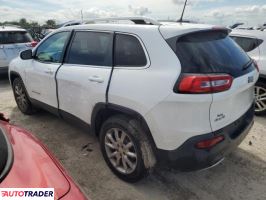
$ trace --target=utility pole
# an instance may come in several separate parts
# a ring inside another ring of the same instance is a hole
[[[83,10],[81,10],[81,22],[83,23],[84,20],[83,15]]]

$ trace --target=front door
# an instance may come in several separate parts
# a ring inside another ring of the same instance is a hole
[[[64,50],[70,34],[70,32],[59,32],[51,36],[41,43],[34,54],[34,58],[30,61],[29,68],[26,69],[26,84],[28,91],[30,97],[43,103],[56,108],[58,107],[56,91],[56,83],[55,76],[58,69],[61,66]]]

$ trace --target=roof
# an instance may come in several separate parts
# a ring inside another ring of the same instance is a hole
[[[0,32],[9,31],[25,31],[27,30],[14,26],[0,26]]]
[[[201,24],[188,23],[166,22],[157,22],[154,24],[132,24],[110,23],[100,23],[86,24],[73,26],[63,27],[58,30],[73,30],[71,29],[80,30],[89,30],[110,31],[124,32],[136,34],[141,33],[145,30],[145,32],[150,31],[157,30],[157,32],[160,27],[160,31],[166,39],[167,38],[174,37],[174,36],[183,34],[191,32],[204,30],[219,29],[223,29],[230,30],[223,27],[218,27],[213,25]],[[104,21],[106,20],[101,20]]]

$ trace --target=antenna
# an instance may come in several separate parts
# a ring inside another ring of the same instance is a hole
[[[183,9],[182,14],[180,18],[179,22],[182,23],[185,9],[187,4],[187,0],[185,0],[185,3]]]

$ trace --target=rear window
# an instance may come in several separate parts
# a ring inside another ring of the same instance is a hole
[[[0,44],[8,44],[21,43],[25,43],[32,42],[33,40],[29,33],[28,32],[18,31],[20,32],[16,31],[11,32],[5,31],[4,32],[0,32]]]
[[[244,51],[249,52],[255,49],[262,44],[263,40],[258,39],[254,38],[250,38],[234,36],[230,36]]]
[[[197,32],[189,34],[184,36],[173,38],[168,39],[167,42],[175,52],[181,62],[182,68],[182,73],[226,73],[236,77],[240,76],[254,69],[250,67],[246,67],[249,62],[251,67],[251,60],[249,56],[228,36],[227,32],[223,31],[205,31],[203,32]]]

